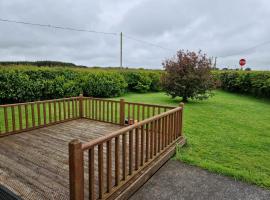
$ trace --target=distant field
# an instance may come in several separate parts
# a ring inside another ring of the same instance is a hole
[[[239,180],[244,180],[251,183],[270,188],[270,109],[270,100],[261,100],[251,97],[224,92],[220,91],[216,91],[214,97],[206,101],[200,102],[192,101],[185,105],[184,116],[184,131],[188,141],[188,145],[178,151],[175,158],[191,164],[199,166],[208,170],[227,175],[232,176]],[[151,103],[177,106],[180,101],[171,99],[163,93],[157,93],[137,94],[131,93],[123,96],[127,101]]]

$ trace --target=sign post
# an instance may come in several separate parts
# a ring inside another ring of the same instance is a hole
[[[239,62],[241,69],[242,70],[244,65],[246,64],[246,60],[242,58],[242,60],[241,58]]]

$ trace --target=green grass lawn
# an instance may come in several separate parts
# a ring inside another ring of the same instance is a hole
[[[177,151],[175,158],[190,164],[199,166],[208,170],[231,176],[239,180],[244,180],[265,187],[270,188],[270,101],[247,96],[229,93],[221,91],[216,91],[215,96],[205,101],[191,101],[185,105],[184,116],[184,131],[188,142],[187,146]],[[121,97],[128,101],[178,106],[180,99],[174,100],[162,93],[157,93],[137,94],[131,93]]]

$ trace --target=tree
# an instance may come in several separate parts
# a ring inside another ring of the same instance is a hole
[[[214,82],[211,75],[211,61],[206,55],[201,53],[201,50],[197,53],[188,51],[180,50],[175,57],[165,60],[162,64],[165,69],[165,73],[163,75],[161,80],[163,88],[167,94],[172,96],[172,98],[178,97],[182,97],[183,101],[187,102],[189,98],[202,100],[207,98],[212,95],[211,90],[214,86]]]

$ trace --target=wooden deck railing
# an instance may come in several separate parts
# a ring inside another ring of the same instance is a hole
[[[125,102],[124,98],[119,101],[87,97],[83,97],[83,117],[86,118],[99,121],[106,122],[123,125],[133,124],[134,122],[138,122],[156,115],[174,108],[175,107],[167,106],[155,105],[139,103]]]
[[[117,131],[84,144],[79,141],[75,140],[69,143],[70,192],[70,200],[82,200],[86,197],[89,199],[96,199],[113,198],[113,195],[122,190],[148,166],[163,154],[182,137],[182,122],[183,106],[176,107],[127,102],[123,99],[118,101],[114,100],[86,97],[81,96],[76,97],[34,102],[14,104],[0,105],[0,137],[12,134],[39,128],[76,119],[86,118],[92,120],[116,124],[123,126],[123,128]]]
[[[82,143],[76,139],[69,144],[70,178],[70,200],[97,199],[101,199],[114,198],[111,196],[129,185],[127,184],[137,176],[156,159],[160,156],[180,138],[182,137],[182,120],[183,106],[172,109],[159,106],[148,105],[144,104],[126,103],[119,107],[125,108],[122,115],[121,120],[127,111],[129,117],[135,119],[135,113],[137,110],[137,119],[139,122],[121,129],[105,136],[98,138],[87,143]],[[152,116],[150,113],[150,108],[152,108]],[[162,109],[166,112],[160,113]],[[151,116],[148,120],[144,118]],[[125,101],[121,100],[122,104]],[[155,115],[157,111],[159,114]]]
[[[97,121],[107,122],[122,125],[129,124],[146,119],[155,115],[173,108],[175,107],[126,102],[122,98],[120,101],[105,99],[86,97],[81,96],[79,97],[75,97],[52,100],[13,104],[0,105],[0,137],[3,136],[39,128],[67,121],[81,118],[85,118]]]
[[[0,105],[0,136],[4,136],[7,135],[21,132],[43,127],[67,121],[80,118],[80,101],[81,97],[73,97],[71,98],[56,99],[54,100],[40,101],[24,103]]]

